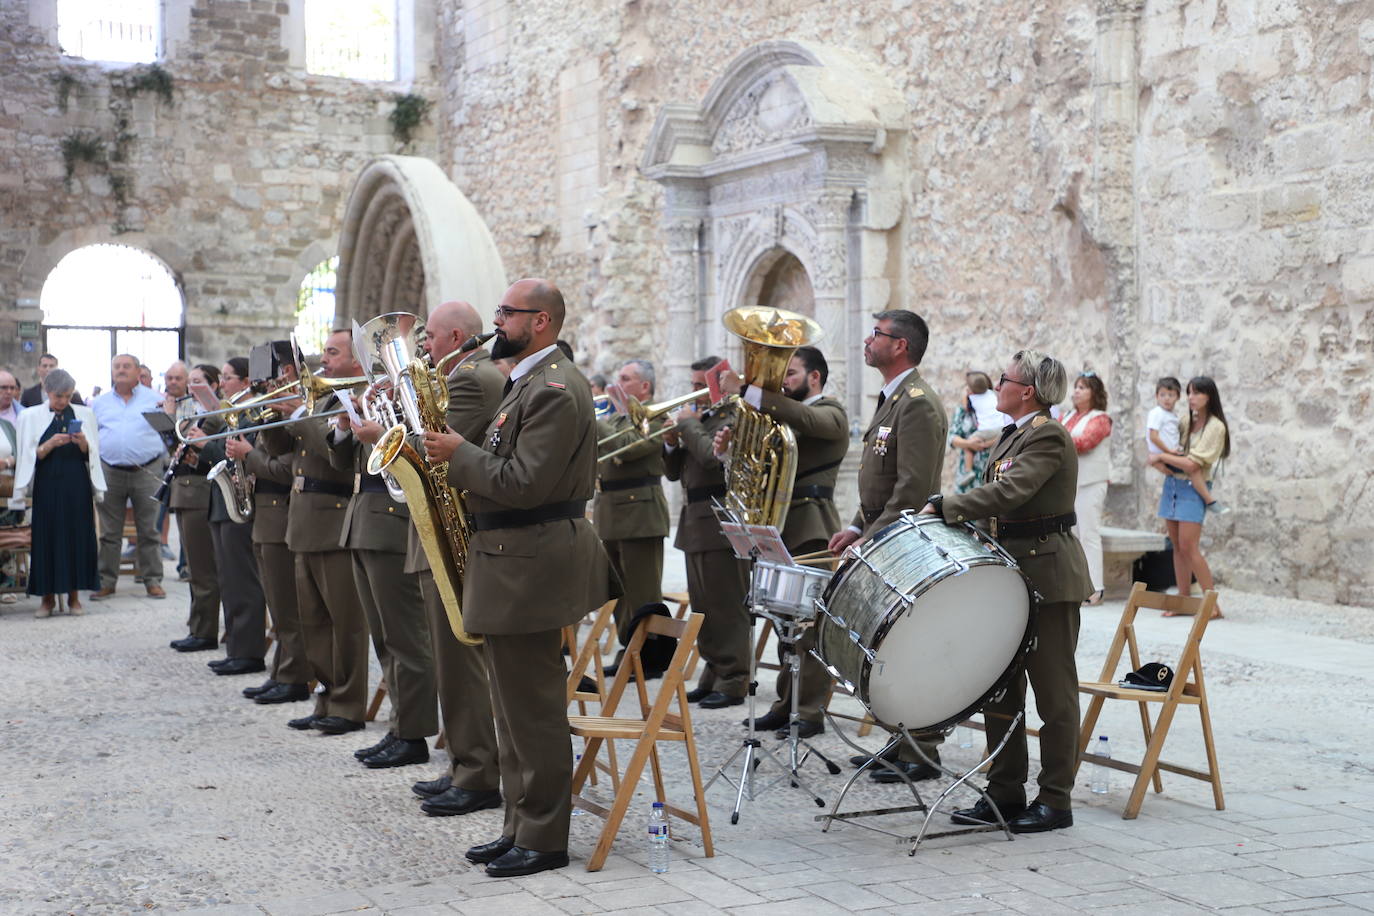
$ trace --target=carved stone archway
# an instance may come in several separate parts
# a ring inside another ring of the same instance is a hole
[[[336,291],[336,321],[343,325],[392,311],[414,311],[423,317],[442,302],[453,299],[467,300],[480,310],[496,305],[507,286],[504,266],[486,224],[471,203],[431,160],[417,157],[382,156],[365,167],[350,193],[340,237],[338,279]]]
[[[888,245],[899,245],[908,106],[877,67],[849,51],[805,42],[771,41],[751,47],[734,60],[698,105],[666,104],[660,113],[641,164],[644,174],[665,187],[664,225],[669,255],[666,266],[670,350],[666,374],[671,387],[685,383],[687,365],[705,352],[727,352],[733,347],[718,318],[731,307],[758,303],[780,254],[795,259],[811,285],[815,317],[828,335],[821,345],[831,365],[829,392],[842,399],[853,417],[864,414],[862,340],[867,313],[895,306],[892,293],[898,278],[889,276]]]

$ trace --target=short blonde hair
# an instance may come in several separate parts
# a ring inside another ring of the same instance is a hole
[[[1023,349],[1015,354],[1012,361],[1024,384],[1034,387],[1037,400],[1046,407],[1062,402],[1067,392],[1068,386],[1068,376],[1063,364],[1052,357],[1032,349]]]

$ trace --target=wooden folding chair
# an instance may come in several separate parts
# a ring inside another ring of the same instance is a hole
[[[1147,785],[1152,781],[1156,793],[1162,792],[1161,770],[1210,783],[1217,811],[1225,809],[1200,656],[1200,643],[1217,604],[1217,593],[1209,589],[1202,598],[1187,598],[1148,591],[1139,581],[1132,587],[1098,681],[1080,681],[1079,692],[1091,697],[1081,728],[1080,764],[1085,762],[1137,774],[1122,819],[1136,819],[1143,802]],[[1119,686],[1117,682],[1126,672],[1142,667],[1134,625],[1137,613],[1142,607],[1195,615],[1187,639],[1174,670],[1174,678],[1167,692]],[[1137,703],[1147,749],[1140,764],[1135,764],[1087,753],[1105,700],[1126,700]],[[1176,711],[1181,704],[1198,707],[1207,760],[1206,772],[1161,761],[1161,753]],[[1120,666],[1123,649],[1129,650],[1129,668],[1122,670]],[[1149,704],[1160,704],[1159,713],[1151,723]]]
[[[587,871],[600,871],[634,797],[644,765],[649,762],[657,798],[671,815],[700,828],[706,857],[714,855],[702,779],[684,683],[686,662],[696,641],[704,616],[692,612],[684,622],[656,615],[642,620],[633,635],[600,716],[571,716],[570,723],[572,733],[587,740],[587,751],[572,777],[573,804],[603,818],[605,823],[593,855],[587,863]],[[636,745],[618,784],[612,805],[608,808],[583,797],[580,792],[590,774],[600,744],[618,739],[634,740]],[[668,803],[665,795],[657,743],[661,741],[678,741],[684,743],[693,790],[695,812]],[[678,643],[657,695],[651,704],[645,682],[641,651],[648,637],[656,634],[678,638]],[[638,716],[615,716],[632,673],[640,707]]]
[[[688,593],[666,593],[662,596],[662,600],[665,605],[675,604],[676,607],[672,614],[673,618],[679,620],[685,620],[690,611],[690,598]],[[685,670],[685,677],[690,680],[695,674],[700,658],[699,648],[694,645],[692,653],[688,660]]]
[[[367,708],[365,716],[365,721],[370,722],[376,719],[384,697],[388,694],[388,686],[384,677],[379,680],[373,696]]]
[[[617,602],[613,599],[605,603],[595,614],[589,631],[579,647],[578,642],[578,625],[564,627],[563,637],[572,661],[567,682],[568,704],[578,703],[578,714],[586,716],[588,702],[595,702],[603,710],[608,692],[599,647],[602,634],[608,630],[614,635],[613,612]],[[607,745],[609,763],[600,763],[595,753],[589,753],[584,740],[584,757],[590,757],[595,764],[589,780],[592,785],[597,784],[596,770],[599,769],[610,776],[613,788],[618,788],[618,769],[614,744]],[[595,682],[595,690],[585,690],[580,687],[583,676],[588,676]],[[591,675],[586,674],[590,667]]]

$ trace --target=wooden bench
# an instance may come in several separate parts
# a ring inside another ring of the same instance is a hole
[[[1133,583],[1132,564],[1145,553],[1165,550],[1169,546],[1165,533],[1107,526],[1102,526],[1101,531],[1104,565],[1103,569],[1105,598],[1124,598],[1130,593]]]

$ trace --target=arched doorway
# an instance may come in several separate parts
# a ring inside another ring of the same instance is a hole
[[[761,261],[747,285],[743,301],[768,307],[779,308],[810,316],[815,315],[815,294],[810,276],[802,262],[792,253],[782,249],[777,249]]]
[[[45,280],[39,300],[43,314],[42,349],[57,356],[60,367],[72,374],[82,395],[90,397],[96,388],[109,388],[109,362],[116,353],[130,353],[152,368],[155,379],[184,353],[184,300],[179,283],[163,262],[147,252],[126,245],[98,244],[75,249],[60,260]]]

